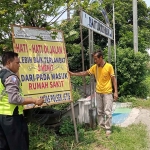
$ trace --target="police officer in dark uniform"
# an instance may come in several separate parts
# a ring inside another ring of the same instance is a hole
[[[27,124],[24,119],[23,114],[23,105],[35,103],[33,104],[37,105],[42,105],[44,101],[43,99],[33,98],[24,98],[21,92],[21,88],[20,81],[17,75],[16,74],[19,70],[20,64],[18,56],[18,54],[14,52],[10,51],[9,52],[5,52],[2,57],[2,63],[4,67],[3,68],[0,72],[0,150],[29,150],[29,137]]]

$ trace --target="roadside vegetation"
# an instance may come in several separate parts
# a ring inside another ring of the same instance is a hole
[[[37,124],[29,124],[30,142],[30,150],[148,150],[147,147],[148,147],[149,139],[147,132],[146,126],[141,123],[139,124],[133,124],[125,128],[123,127],[113,126],[112,131],[113,131],[112,135],[108,138],[106,136],[104,130],[98,128],[98,127],[94,129],[90,129],[87,125],[82,124],[84,125],[77,124],[78,135],[79,139],[79,143],[76,143],[73,123],[71,119],[69,118],[62,118],[61,126],[57,129],[57,131],[44,126],[41,126]],[[149,96],[146,97],[148,98],[141,98],[135,97],[131,95],[126,95],[128,96],[123,96],[119,97],[118,102],[130,102],[132,103],[132,107],[144,108],[145,109],[150,109],[150,100]],[[82,97],[82,90],[78,89],[81,88],[83,83],[82,82],[82,78],[80,77],[74,77],[72,82],[74,86],[73,95],[74,103],[79,99]],[[63,110],[69,106],[71,104],[68,103],[64,104],[56,105],[52,106],[52,107],[59,110]],[[149,87],[148,82],[149,84],[149,76],[146,80],[145,84],[147,84],[149,89]],[[89,84],[89,78],[86,78],[86,83]],[[150,95],[149,91],[148,95]]]
[[[88,29],[83,27],[82,33],[83,35],[83,41],[81,41],[80,32],[80,24],[79,9],[81,8],[90,15],[104,22],[104,17],[100,11],[102,6],[107,11],[111,29],[113,27],[112,0],[105,0],[101,6],[96,0],[93,4],[90,0],[78,1],[74,2],[74,0],[62,0],[48,0],[44,1],[34,0],[0,0],[0,22],[1,26],[0,31],[0,54],[8,50],[13,50],[13,45],[11,32],[12,32],[10,25],[15,24],[23,26],[28,26],[40,28],[45,28],[48,30],[54,29],[62,30],[64,34],[64,38],[68,61],[69,69],[71,71],[81,71],[83,67],[83,61],[85,70],[89,68],[89,56]],[[139,107],[149,109],[150,105],[150,57],[147,51],[150,47],[150,7],[148,8],[143,0],[138,0],[138,37],[139,41],[138,46],[138,52],[134,54],[133,43],[133,23],[132,0],[120,1],[122,0],[115,0],[115,17],[116,49],[117,59],[115,65],[115,59],[113,43],[112,40],[111,55],[111,62],[114,67],[116,64],[119,96],[118,102],[132,102],[132,107]],[[97,128],[92,130],[84,125],[77,125],[79,137],[79,143],[75,142],[74,130],[72,122],[69,118],[64,118],[60,127],[57,132],[44,126],[41,126],[37,124],[29,124],[30,142],[30,150],[147,150],[148,136],[147,138],[146,127],[142,124],[134,125],[124,128],[113,126],[113,133],[110,138],[106,138],[104,131]],[[71,81],[73,89],[72,93],[74,102],[86,95],[83,90],[83,79],[79,77],[72,77]],[[93,45],[94,51],[100,49],[104,50],[104,55],[107,62],[108,59],[108,39],[105,37],[96,33],[93,33],[94,40]],[[72,10],[72,17],[61,22],[57,22],[58,18],[62,16],[63,14],[60,8],[64,8],[67,10],[65,6],[67,6],[68,10]],[[70,104],[66,103],[64,104],[51,106],[54,108],[60,110],[66,109]],[[90,82],[89,77],[85,77],[87,86]],[[84,61],[82,55],[81,42],[83,42],[83,46]]]
[[[59,133],[56,134],[54,131],[44,127],[45,126],[40,126],[36,124],[30,124],[29,126],[30,140],[30,150],[148,150],[147,148],[149,140],[147,135],[146,126],[142,124],[134,124],[129,126],[125,128],[114,126],[113,127],[113,131],[112,135],[108,138],[106,137],[105,133],[102,129],[96,128],[97,129],[92,129],[88,128],[83,125],[78,125],[79,144],[78,142],[77,144],[75,139],[74,132],[74,128],[72,123],[70,119],[66,119],[63,123],[59,130]]]
[[[110,137],[106,137],[104,130],[97,127],[94,129],[90,128],[86,125],[77,124],[78,135],[79,139],[79,143],[76,143],[76,141],[73,123],[71,119],[68,117],[66,118],[62,118],[61,126],[56,130],[48,128],[48,127],[37,125],[39,124],[29,124],[30,142],[30,150],[148,150],[147,147],[148,147],[149,139],[147,132],[146,126],[141,123],[137,124],[133,124],[127,127],[125,127],[113,126],[112,130],[113,132],[111,136]],[[123,96],[118,99],[119,102],[132,102],[132,107],[136,107],[141,108],[150,109],[150,99],[146,99],[138,98],[131,96]],[[77,101],[81,96],[79,92],[80,91],[76,89],[73,93],[74,100]],[[62,109],[66,108],[66,107],[71,104],[66,103],[68,104],[55,105],[54,109]],[[76,84],[75,80],[73,84]],[[77,80],[76,78],[77,83],[79,83]]]

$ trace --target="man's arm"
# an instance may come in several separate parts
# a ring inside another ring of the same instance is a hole
[[[44,99],[40,98],[24,98],[24,102],[23,100],[22,105],[25,105],[34,103],[36,105],[42,105],[44,101]]]
[[[88,71],[86,71],[78,72],[74,73],[70,71],[68,71],[71,77],[72,76],[85,76],[89,75]]]
[[[36,105],[42,105],[44,101],[43,99],[33,98],[25,98],[20,95],[19,89],[19,85],[20,81],[19,81],[18,77],[15,76],[15,75],[11,75],[13,76],[8,77],[5,81],[6,92],[8,93],[8,99],[9,103],[19,105],[24,105],[34,103]]]
[[[116,76],[113,76],[111,77],[114,89],[114,99],[117,100],[118,98],[118,92],[117,85],[117,81],[115,77]]]

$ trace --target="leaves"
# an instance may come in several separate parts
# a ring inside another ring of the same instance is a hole
[[[117,75],[119,92],[120,96],[127,95],[132,95],[136,96],[145,97],[146,96],[148,91],[147,90],[145,86],[144,91],[143,90],[144,85],[143,82],[146,79],[147,75],[147,74],[148,55],[139,52],[135,54],[133,50],[134,49],[126,48],[127,49],[118,48],[117,51]]]
[[[8,0],[1,0],[0,3],[0,22],[1,26],[0,31],[0,51],[2,51],[4,47],[3,45],[4,43],[6,48],[7,46],[7,49],[12,49],[12,43],[11,30],[10,26],[11,24],[15,24],[24,26],[43,27],[48,27],[50,23],[49,22],[47,19],[48,16],[52,16],[53,18],[53,15],[58,14],[58,11],[61,6],[64,5],[65,0],[40,0],[42,1],[36,0],[21,0],[18,2],[16,2]]]

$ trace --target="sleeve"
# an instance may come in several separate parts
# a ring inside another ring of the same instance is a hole
[[[96,71],[96,65],[94,65],[88,70],[86,71],[91,75],[95,75]]]
[[[18,105],[23,103],[24,99],[20,94],[19,91],[19,86],[20,82],[17,76],[13,75],[10,76],[6,79],[4,85],[5,83],[6,91],[8,94],[8,99],[9,103],[13,104],[17,104]]]
[[[115,76],[114,70],[112,65],[111,64],[109,69],[111,77],[114,76]]]

